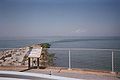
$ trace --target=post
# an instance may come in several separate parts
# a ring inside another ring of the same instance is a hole
[[[71,53],[69,48],[69,66],[68,70],[71,70]]]
[[[114,52],[112,50],[112,72],[114,72]]]
[[[39,58],[37,58],[37,68],[39,68]]]
[[[32,68],[33,66],[33,58],[30,59],[32,59],[31,63],[32,61]]]
[[[28,58],[28,68],[30,68],[30,58]]]

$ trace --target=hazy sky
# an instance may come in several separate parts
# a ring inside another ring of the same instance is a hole
[[[16,36],[20,37],[25,36],[120,36],[120,0],[0,0],[0,37],[4,37],[9,36],[7,37]]]

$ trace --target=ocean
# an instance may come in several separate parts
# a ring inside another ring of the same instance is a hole
[[[0,48],[16,48],[27,46],[34,44],[45,43],[49,43],[51,44],[51,48],[82,48],[103,49],[115,49],[120,50],[120,37],[75,37],[71,36],[71,37],[66,36],[62,37],[57,37],[53,36],[55,37],[44,37],[34,38],[30,38],[10,39],[0,39]],[[97,50],[99,51],[93,50],[71,50],[71,67],[74,68],[90,69],[101,70],[106,70],[111,71],[112,67],[111,57],[112,52],[110,51],[105,51]],[[54,61],[55,65],[54,66],[68,67],[68,50],[49,50],[50,53],[55,53],[56,60]],[[120,71],[120,51],[114,51],[114,71]]]

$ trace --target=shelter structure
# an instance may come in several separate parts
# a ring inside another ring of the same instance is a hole
[[[39,62],[42,52],[42,47],[40,48],[34,48],[29,51],[28,60],[28,68],[30,68],[34,66],[34,65],[37,66],[38,69],[39,67],[40,62]]]

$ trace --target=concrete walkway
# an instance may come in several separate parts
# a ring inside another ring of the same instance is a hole
[[[34,72],[38,73],[49,74],[59,76],[68,77],[72,78],[76,78],[80,80],[80,79],[87,80],[120,80],[120,79],[116,77],[111,75],[112,74],[102,73],[97,72],[99,73],[92,72],[94,73],[90,72],[92,73],[81,71],[74,71],[70,70],[72,71],[66,70],[60,70],[62,71],[58,70],[48,69],[43,70],[37,69],[33,69],[26,72],[32,72],[30,73]]]
[[[85,80],[83,79],[72,78],[59,76],[44,74],[38,73],[24,72],[8,71],[0,71],[0,80],[3,79],[7,79],[5,80],[11,79],[9,80],[13,79],[11,80],[18,80],[16,79],[21,80]]]
[[[33,80],[52,80],[56,79],[59,80],[58,78],[63,77],[67,79],[67,80],[69,79],[67,78],[81,80],[79,79],[84,80],[120,80],[120,76],[119,79],[117,75],[117,77],[109,72],[101,71],[96,71],[92,70],[90,71],[88,70],[84,71],[86,70],[74,69],[70,70],[63,68],[57,67],[56,69],[56,67],[44,69],[27,69],[27,67],[15,67],[17,68],[11,67],[0,67],[0,70],[4,72],[4,71],[8,71],[9,70],[10,72],[14,71],[18,72],[22,74],[24,72],[26,73],[26,72],[30,74],[32,73],[35,74],[37,73],[38,76],[33,76],[32,74],[32,77],[28,76],[30,77],[26,76],[26,77],[22,75],[23,76],[12,74],[14,75],[10,75],[10,74],[6,76],[2,74],[0,74],[0,77],[3,79],[0,79],[1,80],[6,80],[4,79],[3,78],[9,78],[7,77],[12,78],[24,79]],[[58,77],[53,79],[52,77],[52,79],[48,77],[48,78],[41,76],[39,75],[44,74],[48,76],[54,76]],[[12,79],[10,80],[14,80],[16,79]],[[19,72],[22,71],[23,71],[23,72]],[[64,80],[66,79],[61,79]],[[9,79],[5,79],[7,80]]]

